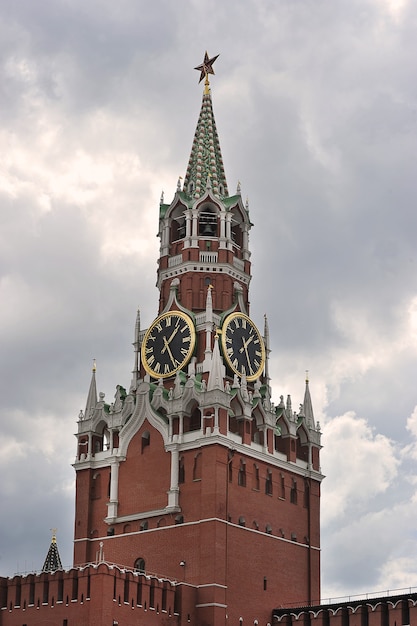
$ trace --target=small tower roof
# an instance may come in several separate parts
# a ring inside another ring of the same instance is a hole
[[[207,180],[215,196],[228,196],[228,190],[219,141],[213,110],[211,94],[208,77],[209,73],[214,74],[212,66],[217,56],[209,59],[206,51],[204,63],[196,68],[201,72],[201,79],[205,76],[205,84],[201,108],[195,133],[183,187],[184,192],[196,198],[202,197],[207,187]]]
[[[56,541],[56,529],[52,529],[52,538],[51,542],[44,564],[42,568],[42,572],[53,572],[57,570],[62,569],[62,565]]]
[[[91,410],[95,408],[97,404],[97,394],[96,379],[95,375],[96,371],[96,363],[94,358],[93,364],[92,375],[86,405],[85,414],[85,418],[89,418]]]
[[[309,387],[309,383],[308,372],[306,372],[306,383],[303,406],[305,419],[309,427],[314,428],[314,416],[312,404]]]
[[[218,333],[215,337],[213,352],[210,371],[207,386],[207,390],[209,391],[220,388],[221,390],[223,387],[223,380],[225,376],[225,369],[220,352],[218,338]]]

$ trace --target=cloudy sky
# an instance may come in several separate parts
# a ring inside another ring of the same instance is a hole
[[[302,401],[305,373],[308,369],[315,414],[323,430],[322,565],[323,598],[417,586],[417,184],[417,3],[412,0],[189,0],[88,0],[4,0],[0,4],[0,410],[2,433],[0,440],[1,505],[0,576],[41,567],[55,526],[63,563],[72,564],[75,433],[78,411],[85,406],[93,358],[97,359],[98,388],[111,400],[117,383],[128,387],[134,358],[131,345],[137,306],[141,308],[142,324],[145,328],[157,313],[156,269],[158,204],[162,189],[170,202],[179,176],[184,176],[203,92],[193,67],[201,62],[205,50],[219,57],[211,83],[216,118],[230,191],[240,182],[250,204],[253,277],[251,288],[252,317],[261,327],[264,312],[270,319],[274,399],[291,392],[294,407]]]

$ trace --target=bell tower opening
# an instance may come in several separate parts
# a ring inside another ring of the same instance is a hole
[[[199,236],[208,237],[218,237],[218,224],[217,211],[213,206],[209,205],[203,205],[199,213],[199,221],[198,225],[199,231]]]
[[[173,212],[171,216],[170,237],[170,244],[180,240],[184,239],[186,232],[186,222],[184,212],[184,207],[180,205]]]

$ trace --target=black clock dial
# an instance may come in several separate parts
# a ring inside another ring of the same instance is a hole
[[[240,313],[232,313],[225,320],[222,331],[222,347],[224,356],[228,365],[233,372],[241,377],[246,376],[247,380],[252,381],[258,378],[263,372],[265,361],[265,349],[262,337],[257,328],[247,315]]]
[[[171,311],[160,315],[146,332],[141,348],[142,362],[146,371],[154,378],[166,378],[181,369],[187,364],[193,353],[195,345],[195,331],[193,323],[189,316],[179,311]]]

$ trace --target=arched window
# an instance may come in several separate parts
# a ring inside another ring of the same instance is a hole
[[[179,460],[179,467],[178,480],[179,484],[181,484],[185,482],[185,471],[184,458],[182,455]]]
[[[260,487],[259,470],[259,468],[256,463],[253,466],[253,483],[252,488],[255,490],[259,491]]]
[[[140,557],[135,561],[134,565],[134,569],[136,572],[143,573],[145,572],[145,560],[141,557]]]
[[[99,499],[101,496],[101,477],[100,473],[95,473],[93,476],[91,487],[91,499]]]
[[[241,486],[245,487],[246,485],[246,466],[245,461],[241,458],[238,474],[238,485]]]
[[[271,495],[273,494],[273,490],[272,473],[270,469],[267,469],[267,472],[265,484],[265,492],[267,495]]]
[[[296,504],[297,504],[297,484],[296,480],[293,479],[292,484],[290,495],[290,499],[291,503]]]
[[[194,459],[193,476],[193,480],[201,480],[202,459],[202,454],[203,453],[199,452],[195,455]]]
[[[310,491],[309,484],[307,480],[305,480],[304,483],[304,507],[309,508],[310,504]]]
[[[193,411],[190,417],[189,424],[189,431],[193,431],[198,430],[201,428],[201,414],[200,409],[196,406]]]

